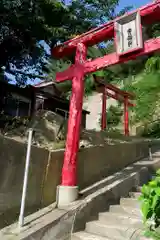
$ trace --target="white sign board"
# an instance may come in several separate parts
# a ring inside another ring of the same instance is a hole
[[[142,32],[141,27],[141,18],[139,12],[138,12],[131,13],[133,14],[123,16],[123,17],[116,20],[115,21],[114,29],[115,33],[115,37],[116,49],[118,55],[121,55],[138,50],[139,49],[143,48]]]

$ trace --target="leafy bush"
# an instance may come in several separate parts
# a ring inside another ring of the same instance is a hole
[[[149,137],[156,138],[160,138],[160,120],[157,121],[149,124],[143,129],[143,130],[141,134],[142,137]]]
[[[152,56],[154,57],[150,57],[147,61],[145,65],[145,69],[147,73],[154,72],[158,70],[160,70],[160,56]]]
[[[107,114],[107,124],[109,127],[116,126],[120,123],[122,114],[123,114],[121,109],[118,107],[111,105],[106,114]]]
[[[160,231],[157,230],[159,230],[160,222],[160,170],[158,170],[156,174],[156,177],[146,185],[145,184],[142,188],[142,193],[140,197],[140,200],[142,204],[141,207],[142,212],[143,216],[144,223],[146,227],[146,230],[145,235],[148,237],[152,237],[152,238],[157,240],[160,239]]]

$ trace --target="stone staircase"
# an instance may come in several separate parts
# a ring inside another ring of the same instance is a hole
[[[143,235],[143,225],[141,213],[140,208],[140,204],[138,200],[139,195],[140,197],[140,192],[141,188],[137,188],[137,192],[130,192],[128,198],[121,198],[120,200],[120,204],[118,205],[111,205],[109,209],[109,212],[99,213],[98,221],[94,221],[86,223],[86,229],[83,231],[74,233],[72,236],[72,240],[130,240],[128,239],[137,240],[142,240],[146,239]]]

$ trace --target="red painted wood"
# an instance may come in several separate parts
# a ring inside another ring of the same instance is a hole
[[[126,55],[120,59],[116,53],[112,53],[100,58],[98,58],[89,62],[85,62],[84,64],[85,74],[86,74],[97,71],[106,67],[126,62],[130,60],[134,60],[138,57],[160,50],[160,38],[156,38],[148,40],[144,43],[144,47],[143,50],[133,53],[130,55],[128,56]],[[57,79],[62,75],[60,74],[58,74]]]
[[[62,171],[62,178],[61,185],[66,186],[76,186],[77,182],[77,155],[79,147],[79,139],[81,122],[82,112],[83,97],[84,91],[84,75],[83,71],[80,70],[81,68],[78,69],[72,80],[72,95],[70,101],[70,105],[68,125],[68,130],[66,142],[66,148],[64,157],[64,161]],[[75,60],[75,64],[81,64],[85,61],[87,52],[87,48],[81,43],[77,45],[77,48]]]
[[[107,89],[111,90],[120,95],[124,97],[128,97],[130,99],[135,99],[135,94],[128,92],[122,90],[111,84],[107,84],[105,85]]]
[[[128,92],[125,91],[118,88],[112,84],[106,83],[104,79],[104,77],[101,77],[93,75],[94,80],[96,84],[104,85],[106,88],[107,89],[108,89],[115,92],[116,93],[120,95],[125,97],[126,96],[130,99],[135,99],[135,94]]]
[[[129,136],[129,119],[128,104],[128,98],[125,98],[124,105],[124,132],[125,136]]]
[[[76,76],[77,71],[83,71],[84,73],[84,63],[83,65],[78,63],[76,63],[72,65],[67,69],[62,72],[57,72],[56,75],[56,81],[58,82],[62,82],[67,80],[71,80],[74,76]]]
[[[57,72],[56,75],[56,81],[58,82],[62,82],[67,80],[71,80],[75,75],[76,77],[76,70],[80,69],[81,65],[77,64],[77,65],[74,64],[72,65],[67,69],[62,72]]]
[[[112,98],[123,103],[124,103],[124,97],[123,97],[119,94],[120,95],[116,94],[113,94],[107,91],[106,90],[106,94],[107,96]],[[135,107],[135,104],[134,104],[129,101],[128,102],[128,106],[131,107]]]
[[[107,103],[106,105],[107,99],[106,91],[105,87],[103,87],[102,92],[102,108],[101,123],[101,130],[105,130],[106,128],[106,109]]]
[[[128,56],[126,55],[120,59],[116,53],[112,53],[107,55],[103,57],[101,57],[91,61],[85,61],[83,65],[79,64],[78,63],[74,64],[66,70],[62,72],[58,72],[56,75],[56,81],[58,82],[62,82],[66,80],[70,80],[71,79],[76,75],[77,71],[84,71],[85,74],[91,73],[104,68],[107,67],[118,64],[126,62],[130,60],[133,60],[140,56],[151,53],[155,51],[160,50],[160,38],[156,38],[148,40],[144,43],[144,49]]]
[[[92,46],[98,43],[111,38],[114,37],[114,20],[107,23],[101,26],[91,30],[64,43],[63,44],[52,49],[52,55],[59,58],[65,56],[72,54],[75,50],[78,43],[82,42],[87,46]],[[142,25],[147,24],[149,24],[160,21],[160,0],[158,0],[139,9],[142,20]],[[128,14],[134,13],[133,12],[133,11],[129,13]]]

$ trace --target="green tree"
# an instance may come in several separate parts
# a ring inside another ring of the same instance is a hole
[[[76,17],[72,23],[73,25],[78,27],[77,30],[78,33],[85,30],[85,28],[93,27],[115,18],[115,17],[123,14],[130,9],[131,9],[131,6],[128,6],[123,9],[117,14],[117,7],[119,4],[119,0],[84,0],[78,1],[80,0],[74,0],[71,5],[70,8],[75,14],[76,12]]]
[[[122,111],[119,107],[111,105],[106,114],[107,114],[107,126],[111,127],[115,127],[116,126],[120,123],[122,114],[124,113]]]
[[[151,73],[152,71],[152,73],[156,72],[160,70],[160,57],[159,55],[155,55],[149,58],[148,59],[145,64],[145,66],[146,72]]]
[[[45,0],[41,1],[29,0],[0,0],[0,14],[1,18],[0,33],[0,50],[1,54],[0,59],[0,67],[5,66],[7,72],[10,72],[10,68],[14,66],[19,69],[22,69],[27,66],[27,67],[36,66],[36,69],[39,70],[43,64],[44,60],[47,56],[46,52],[40,43],[41,40],[43,40],[50,45],[54,45],[58,41],[65,38],[69,37],[67,28],[67,24],[74,16],[70,13],[68,8],[57,0]]]

